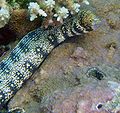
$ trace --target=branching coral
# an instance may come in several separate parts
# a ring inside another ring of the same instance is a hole
[[[10,18],[9,8],[5,0],[1,0],[0,3],[0,8],[1,6],[0,11],[0,28],[4,27],[8,22]]]
[[[80,0],[82,1],[76,0],[7,0],[7,1],[12,8],[13,10],[17,8],[17,9],[20,8],[20,9],[23,8],[28,10],[29,18],[30,21],[34,21],[35,19],[40,17],[45,18],[46,18],[45,21],[48,27],[49,24],[54,22],[55,21],[61,22],[62,23],[70,14],[74,14],[79,12],[80,8],[80,3],[83,3],[88,5],[90,3],[86,0]],[[9,16],[9,12],[8,14],[6,10],[6,12],[8,18]],[[4,15],[6,14],[2,14]],[[5,17],[6,17],[6,16],[3,16]],[[44,24],[44,21],[43,22]]]
[[[56,20],[61,22],[62,23],[64,19],[68,17],[71,12],[71,14],[78,13],[80,9],[80,4],[75,0],[63,0],[65,1],[61,0],[57,1],[51,0],[43,0],[41,3],[41,0],[37,0],[36,2],[32,2],[29,4],[33,3],[31,4],[36,4],[36,8],[40,7],[39,8],[39,10],[42,9],[42,13],[44,10],[44,15],[41,14],[40,16],[42,16],[46,17],[48,14],[48,17],[50,17],[51,21],[53,17],[56,17]],[[39,12],[38,10],[36,14],[36,11],[32,11],[32,15],[30,10],[37,10],[33,7],[29,8],[31,7],[29,5],[28,7],[30,14],[30,20],[33,21],[36,17],[37,19],[38,12]],[[88,5],[89,2],[87,0],[83,0],[82,3],[84,3]],[[34,18],[33,16],[34,14]]]
[[[34,2],[30,2],[28,7],[30,15],[30,21],[33,21],[36,17],[37,19],[37,15],[46,17],[48,15],[45,13],[46,12],[41,9],[40,10],[40,6],[38,4]]]

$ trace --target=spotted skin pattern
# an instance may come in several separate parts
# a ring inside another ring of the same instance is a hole
[[[32,31],[23,37],[23,38],[18,44],[11,52],[8,57],[1,62],[0,63],[0,106],[2,106],[6,104],[9,100],[10,98],[14,96],[16,92],[20,89],[22,85],[36,70],[44,60],[51,51],[55,47],[66,39],[70,37],[83,34],[89,31],[93,30],[92,27],[93,24],[96,16],[89,11],[82,11],[78,13],[78,14],[71,17],[63,23],[63,25],[56,27],[53,28],[49,30],[46,30],[42,28],[34,29],[36,30]],[[86,18],[87,20],[88,18],[88,24],[86,20]],[[90,20],[91,18],[91,21],[89,21]]]

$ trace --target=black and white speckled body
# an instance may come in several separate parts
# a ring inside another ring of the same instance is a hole
[[[85,33],[88,31],[94,30],[92,28],[92,27],[95,16],[90,12],[88,11],[81,11],[79,14],[72,17],[68,20],[62,25],[56,28],[56,27],[50,30],[46,30],[39,28],[31,32],[24,36],[22,40],[19,43],[11,52],[7,58],[1,62],[0,63],[0,105],[2,106],[7,103],[10,98],[16,93],[25,81],[26,80],[33,74],[43,61],[51,51],[52,49],[62,42],[67,38]],[[88,18],[88,23],[86,22],[85,18]],[[91,20],[89,22],[89,19],[93,19]]]

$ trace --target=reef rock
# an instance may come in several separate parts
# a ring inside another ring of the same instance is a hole
[[[67,41],[53,50],[51,54],[47,58],[45,61],[35,73],[24,85],[11,100],[9,103],[9,108],[21,107],[28,113],[51,113],[49,112],[56,113],[108,113],[112,112],[117,113],[120,111],[120,69],[120,29],[119,12],[120,12],[119,8],[120,0],[91,0],[92,5],[96,11],[97,15],[98,15],[104,20],[102,25],[97,30],[83,36],[77,37]],[[21,30],[23,30],[21,26]]]

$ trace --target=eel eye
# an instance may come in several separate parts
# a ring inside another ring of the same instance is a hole
[[[90,19],[90,22],[92,22],[92,19]]]

